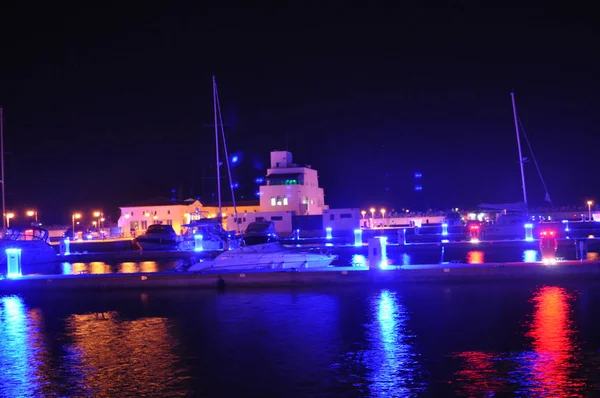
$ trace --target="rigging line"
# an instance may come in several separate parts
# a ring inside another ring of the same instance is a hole
[[[544,189],[545,191],[547,201],[552,205],[552,201],[551,201],[549,193],[541,172],[540,168],[538,164],[527,135],[523,126],[523,124],[520,118],[518,117],[519,124],[524,137],[528,146],[531,156],[533,160]]]
[[[221,132],[224,149],[225,156],[229,178],[229,182],[230,186],[234,211],[235,223],[239,233],[239,223],[237,222],[238,216],[236,203],[233,184],[230,165],[227,147],[223,123],[219,97],[218,92],[216,92],[216,101]]]

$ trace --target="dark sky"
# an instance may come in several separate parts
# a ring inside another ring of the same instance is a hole
[[[0,103],[4,108],[8,209],[34,206],[51,222],[67,221],[71,211],[102,207],[108,211],[129,202],[168,194],[172,188],[181,187],[184,198],[193,194],[209,202],[215,181],[214,154],[211,73],[217,76],[230,153],[239,153],[241,161],[233,170],[243,199],[254,198],[255,178],[263,175],[270,150],[289,147],[298,162],[310,164],[319,171],[327,202],[333,207],[365,207],[375,203],[395,208],[468,206],[483,202],[519,201],[522,197],[510,92],[516,92],[517,108],[555,204],[582,204],[586,198],[600,199],[600,187],[595,181],[600,167],[597,161],[600,58],[597,53],[600,36],[591,9],[479,8],[475,2],[434,8],[406,5],[396,9],[346,9],[322,3],[320,8],[304,9],[297,5],[286,8],[211,8],[158,6],[149,1],[144,7],[88,8],[72,3],[66,8],[11,5],[0,10]],[[533,163],[527,163],[526,170],[530,203],[542,206],[544,194]],[[414,172],[422,172],[422,192],[414,192]]]

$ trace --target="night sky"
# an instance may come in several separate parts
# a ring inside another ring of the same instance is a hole
[[[117,206],[169,194],[175,187],[183,198],[197,196],[210,203],[215,187],[214,144],[211,75],[216,74],[230,153],[240,157],[233,170],[240,200],[255,199],[257,177],[264,176],[270,150],[290,148],[297,162],[311,164],[317,171],[331,207],[366,207],[374,203],[390,208],[463,207],[485,202],[515,202],[522,199],[516,141],[510,96],[514,89],[519,113],[555,205],[582,204],[588,198],[600,200],[597,154],[600,80],[599,33],[591,11],[586,9],[482,8],[466,1],[452,8],[345,9],[322,4],[320,8],[219,9],[160,6],[148,4],[137,8],[91,9],[71,2],[67,8],[14,5],[0,9],[0,104],[4,109],[7,209],[37,208],[47,222],[67,222],[72,211],[102,208],[118,217]],[[533,163],[525,164],[530,204],[543,205],[544,193]],[[422,191],[415,192],[414,172],[422,172]]]

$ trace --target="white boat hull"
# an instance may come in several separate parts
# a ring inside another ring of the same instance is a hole
[[[267,243],[267,244],[245,247],[228,251],[221,254],[213,260],[202,261],[192,265],[188,271],[221,270],[242,270],[265,269],[292,269],[317,268],[328,267],[338,257],[333,255],[294,251],[286,249],[278,243]]]

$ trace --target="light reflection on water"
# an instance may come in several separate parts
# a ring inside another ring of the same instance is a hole
[[[455,376],[456,393],[460,396],[493,396],[498,393],[506,393],[512,384],[514,396],[534,397],[551,397],[582,396],[587,382],[576,374],[581,366],[580,348],[575,336],[577,331],[571,315],[571,304],[573,297],[564,288],[545,286],[534,292],[532,301],[534,305],[531,321],[527,325],[525,336],[530,341],[531,349],[515,355],[507,353],[465,352],[458,353],[453,356],[460,364]]]
[[[467,254],[467,263],[470,264],[483,264],[485,261],[485,256],[484,252],[480,251],[469,251]]]
[[[546,286],[536,292],[533,299],[534,311],[526,336],[531,339],[532,351],[525,353],[520,360],[520,368],[515,373],[521,376],[520,384],[528,385],[526,395],[545,396],[578,396],[582,394],[585,383],[575,375],[581,364],[578,344],[575,339],[576,329],[571,316],[571,303],[574,298],[563,288],[554,286],[550,287]]]
[[[142,395],[149,392],[157,396],[185,396],[188,392],[179,384],[185,379],[186,367],[178,363],[175,347],[177,340],[170,335],[170,322],[164,318],[143,318],[135,320],[122,319],[117,312],[102,312],[104,313],[73,314],[66,320],[68,333],[72,342],[67,351],[71,353],[70,361],[73,372],[81,375],[81,384],[72,388],[73,395],[117,397],[125,393]]]
[[[538,260],[538,251],[536,250],[525,250],[523,253],[523,262],[530,263],[537,262]]]
[[[115,272],[120,273],[125,273],[156,272],[160,271],[159,264],[155,261],[144,261],[140,262],[126,262],[118,263],[115,267],[103,262],[93,262],[87,263],[79,262],[73,263],[63,262],[61,265],[61,272],[66,275],[73,274],[106,274]]]
[[[40,376],[40,367],[43,348],[39,330],[41,319],[40,310],[28,310],[20,296],[6,296],[0,298],[0,377],[0,397],[24,397],[43,396],[42,387],[45,382],[43,372]]]
[[[362,387],[363,394],[373,397],[407,397],[416,396],[425,390],[426,386],[422,376],[423,371],[418,361],[418,356],[411,345],[414,338],[407,327],[408,315],[396,292],[388,290],[383,290],[371,296],[369,308],[372,321],[365,326],[365,334],[366,344],[361,351],[347,355],[350,369],[362,369],[361,375],[354,375],[358,379],[352,384]]]
[[[397,293],[387,290],[382,290],[380,294],[372,299],[371,307],[375,315],[375,319],[372,324],[368,326],[368,338],[372,347],[366,357],[366,363],[372,372],[370,379],[370,390],[373,396],[379,397],[384,396],[408,396],[415,395],[425,388],[425,384],[416,379],[419,372],[419,366],[416,355],[410,343],[411,336],[406,325],[408,318],[407,312],[397,297]]]

